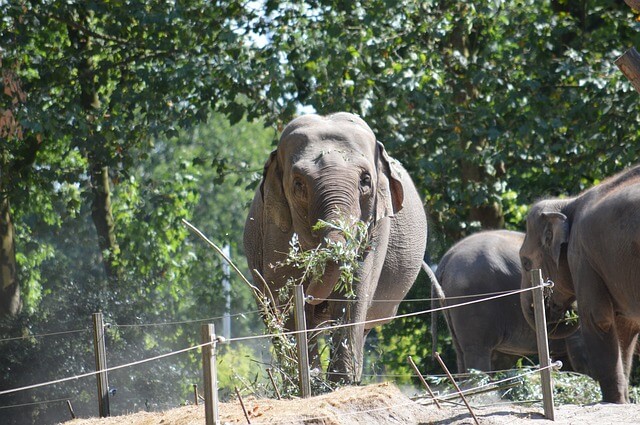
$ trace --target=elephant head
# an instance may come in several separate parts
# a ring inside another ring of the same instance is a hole
[[[330,221],[339,218],[355,223],[358,219],[373,226],[379,219],[392,216],[402,208],[404,192],[401,182],[382,144],[378,142],[370,127],[360,117],[347,113],[337,113],[329,116],[305,115],[294,120],[284,129],[276,150],[272,152],[264,167],[263,179],[260,191],[263,202],[263,225],[266,229],[266,233],[278,238],[290,238],[293,233],[297,234],[301,249],[308,250],[323,245],[325,241],[344,242],[344,235],[334,229],[314,230],[314,226],[319,220]],[[323,278],[309,284],[305,292],[317,299],[328,298],[340,276],[339,264],[327,264]],[[272,246],[281,248],[282,243],[272,242]]]
[[[572,323],[565,319],[566,312],[575,308],[575,293],[567,259],[567,248],[571,232],[571,213],[567,207],[571,202],[570,198],[560,200],[546,200],[540,201],[532,206],[527,216],[526,235],[519,253],[523,269],[522,278],[522,289],[531,287],[531,270],[538,269],[542,271],[543,279],[551,279],[554,283],[551,294],[546,303],[546,314],[550,338],[563,338],[575,332],[578,328],[577,320]],[[524,316],[529,324],[535,328],[532,293],[529,291],[521,293],[521,305]]]

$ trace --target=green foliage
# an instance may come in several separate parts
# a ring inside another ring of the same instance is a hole
[[[293,304],[293,286],[322,279],[327,262],[339,263],[340,276],[333,290],[342,292],[347,298],[355,297],[353,285],[360,262],[368,246],[368,225],[360,220],[353,223],[342,216],[334,220],[319,220],[313,227],[313,231],[338,231],[345,241],[335,241],[325,238],[324,244],[310,250],[302,250],[295,232],[290,243],[290,248],[285,259],[275,264],[274,267],[290,266],[303,272],[297,280],[291,279],[280,289],[278,294],[263,294],[254,289],[255,296],[263,312],[267,333],[277,335],[272,338],[275,366],[282,376],[280,393],[284,396],[298,395],[299,390],[295,384],[298,368],[295,340],[292,336],[279,335],[285,332],[287,318],[292,314]],[[325,391],[334,387],[320,373],[312,378],[313,391]],[[327,344],[320,338],[315,338],[313,344]],[[330,342],[318,351],[328,352]],[[272,305],[275,298],[280,303],[280,307]]]
[[[16,331],[2,333],[0,338],[90,328],[92,313],[102,310],[111,326],[107,331],[107,364],[114,366],[199,344],[199,319],[212,318],[219,332],[224,303],[222,261],[197,239],[191,236],[180,220],[187,217],[220,244],[229,244],[232,258],[242,258],[241,238],[246,206],[253,197],[253,183],[270,149],[274,133],[262,124],[242,122],[233,128],[223,117],[217,117],[191,131],[181,131],[175,139],[156,139],[154,156],[137,155],[140,159],[138,166],[130,170],[128,178],[118,182],[113,194],[113,209],[121,252],[119,260],[126,271],[117,287],[109,288],[105,280],[88,205],[76,186],[60,183],[59,197],[36,191],[42,201],[18,225],[18,258],[25,289],[23,293],[27,307],[20,318],[6,327]],[[201,381],[201,360],[197,351],[109,374],[110,384],[118,390],[111,402],[111,413],[165,409],[192,399],[192,385]],[[90,331],[84,333],[29,339],[23,342],[0,342],[2,365],[13,370],[13,374],[3,376],[2,388],[11,388],[82,373],[93,368],[93,350]],[[71,398],[77,414],[83,416],[95,415],[95,381],[87,379],[2,399],[3,406],[55,398],[63,394]],[[231,312],[249,312],[231,319],[233,336],[253,335],[262,333],[262,324],[250,292],[238,279],[231,276]],[[22,423],[30,410],[37,424],[66,420],[68,413],[53,404],[12,410],[8,423]],[[233,367],[236,372],[251,370],[245,379],[260,372],[259,363],[244,361],[252,352],[252,359],[262,359],[256,349],[239,346]],[[221,176],[211,165],[214,156],[232,151],[233,160]],[[65,208],[77,194],[81,202],[77,211]],[[37,220],[48,210],[54,220]],[[234,375],[229,371],[223,385],[229,385]],[[235,143],[250,139],[252,143]]]
[[[588,376],[571,372],[554,372],[551,373],[553,385],[554,401],[555,405],[570,404],[577,404],[579,405],[597,403],[601,401],[601,394],[599,384]],[[506,390],[501,396],[507,399],[514,401],[523,401],[542,400],[542,391],[540,377],[540,373],[530,373],[518,379],[519,385],[513,388]],[[524,372],[530,372],[530,369],[519,369],[508,374],[499,374],[493,379],[497,380],[520,375]]]
[[[473,402],[495,402],[492,393],[478,392],[474,395],[474,389],[488,388],[492,386],[498,387],[498,394],[501,399],[521,403],[534,403],[541,402],[543,398],[540,374],[534,368],[526,367],[521,367],[512,370],[490,374],[473,370],[463,378],[459,378],[458,385],[470,393],[466,396]],[[581,405],[597,403],[601,401],[601,394],[599,384],[587,375],[571,372],[564,372],[552,371],[551,376],[553,384],[554,405],[572,404]],[[446,377],[431,379],[433,384],[437,385],[441,392],[447,394],[457,392]],[[638,390],[631,387],[631,394]]]
[[[330,2],[317,2],[304,6],[299,2],[267,2],[273,18],[274,35],[267,48],[271,53],[287,51],[287,61],[280,64],[282,77],[279,90],[294,94],[292,101],[311,106],[320,113],[344,109],[362,115],[393,156],[405,164],[420,189],[433,218],[432,254],[436,259],[452,243],[482,226],[475,212],[498,204],[511,228],[522,228],[522,210],[539,196],[574,193],[636,161],[638,146],[636,95],[613,63],[626,46],[640,44],[631,10],[626,5],[600,1],[573,5],[538,1],[466,3],[446,2],[377,1],[339,6]]]
[[[345,241],[336,241],[325,238],[324,244],[310,250],[303,250],[299,243],[297,234],[294,234],[290,243],[290,248],[286,258],[282,261],[277,263],[274,267],[291,266],[303,272],[297,282],[292,281],[288,282],[289,286],[308,282],[312,283],[321,279],[324,274],[327,263],[338,263],[340,271],[340,276],[333,289],[344,294],[348,298],[355,298],[353,287],[354,280],[357,279],[356,274],[365,252],[369,248],[368,237],[368,224],[359,220],[352,224],[344,216],[333,220],[320,220],[313,226],[312,231],[338,231]]]
[[[345,110],[362,115],[391,154],[407,167],[431,214],[429,254],[434,261],[455,241],[487,223],[479,212],[490,208],[503,215],[506,228],[521,229],[528,204],[541,196],[574,194],[638,160],[639,148],[637,95],[613,63],[626,47],[640,44],[636,15],[622,1],[560,2],[526,0],[517,2],[359,2],[310,1],[223,2],[215,6],[196,0],[184,2],[0,2],[0,66],[3,72],[0,111],[16,119],[0,129],[0,192],[8,197],[16,230],[17,261],[25,306],[22,316],[3,323],[1,337],[79,330],[78,334],[0,342],[3,389],[76,374],[93,368],[91,337],[84,331],[91,313],[102,309],[114,326],[107,332],[109,364],[117,364],[197,343],[199,332],[190,324],[143,328],[138,325],[218,316],[222,311],[222,261],[187,233],[180,219],[187,218],[219,243],[229,245],[234,259],[243,255],[240,241],[246,210],[277,132],[242,121],[244,116],[280,126],[304,107],[323,113]],[[119,395],[113,399],[113,412],[163,408],[188,398],[191,383],[200,378],[196,353],[174,362],[160,362],[112,376]],[[406,355],[412,355],[423,372],[440,371],[429,358],[427,317],[395,320],[370,334],[367,364],[375,373],[407,375]],[[109,165],[118,254],[115,258],[124,273],[117,285],[107,281],[91,215],[92,191],[91,170],[97,165]],[[84,381],[2,399],[5,404],[29,403],[64,394],[72,398],[78,415],[94,415],[95,384]],[[67,412],[54,405],[17,410],[7,423],[45,423],[66,419]],[[252,311],[256,307],[250,289],[232,284],[232,311]],[[248,316],[234,319],[234,329],[241,335],[253,334],[263,321]],[[443,324],[438,335],[441,353],[449,365],[455,357]],[[429,298],[428,283],[420,278],[407,298]],[[248,353],[239,347],[232,368],[244,375]],[[400,305],[399,313],[429,309],[428,303],[408,302]]]

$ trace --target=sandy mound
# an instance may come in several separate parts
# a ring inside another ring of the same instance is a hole
[[[344,387],[332,393],[305,399],[280,400],[248,398],[244,400],[251,424],[321,424],[330,425],[385,424],[473,424],[473,420],[465,406],[448,404],[439,409],[431,404],[424,405],[413,401],[392,384],[378,384],[360,387]],[[555,422],[535,422],[567,425],[602,424],[640,424],[640,405],[628,405],[596,404],[587,406],[564,405],[555,408]],[[182,407],[158,413],[142,412],[130,415],[100,419],[78,419],[64,423],[66,425],[149,425],[153,424],[172,425],[205,424],[204,406]],[[532,423],[534,419],[544,419],[542,406],[526,407],[513,404],[497,404],[489,407],[473,408],[480,424],[518,425]],[[220,403],[220,419],[222,424],[248,424],[239,402]]]

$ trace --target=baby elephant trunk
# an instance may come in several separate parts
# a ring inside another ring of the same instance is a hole
[[[324,273],[322,277],[311,282],[307,290],[307,295],[308,295],[314,298],[307,302],[315,306],[320,303],[330,295],[338,282],[341,274],[340,263],[333,261],[328,261],[325,266]],[[323,240],[322,247],[326,246],[328,240],[334,243],[345,243],[344,235],[339,231],[334,229],[328,229],[325,233]]]

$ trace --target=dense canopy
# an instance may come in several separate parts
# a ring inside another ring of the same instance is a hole
[[[402,161],[417,184],[430,218],[428,254],[433,264],[454,241],[483,228],[522,229],[528,205],[542,196],[574,194],[637,161],[640,145],[638,95],[613,62],[630,47],[640,46],[639,15],[620,0],[535,0],[474,2],[386,0],[361,2],[319,1],[86,1],[12,0],[0,3],[0,280],[0,366],[0,390],[83,373],[94,368],[90,327],[91,313],[102,310],[112,327],[107,331],[109,364],[114,365],[198,344],[199,322],[225,313],[222,260],[187,230],[180,220],[188,219],[220,245],[229,245],[232,257],[244,270],[241,242],[244,218],[263,166],[283,124],[299,113],[347,111],[362,115],[392,155]],[[111,375],[115,389],[111,412],[163,408],[183,403],[200,376],[197,351]],[[94,380],[86,379],[0,397],[0,405],[36,404],[5,410],[8,423],[49,423],[67,418],[66,406],[46,400],[72,399],[78,415],[97,415]],[[405,357],[412,354],[423,370],[432,370],[426,316],[397,320],[372,334],[368,366],[371,372],[408,372]],[[267,342],[226,347],[220,389],[259,388],[266,381],[260,364]],[[254,301],[242,280],[231,277],[231,311],[234,336],[262,333]],[[427,281],[421,276],[409,298],[428,298]],[[401,312],[429,308],[426,302],[402,304]],[[451,344],[443,329],[440,341]]]

